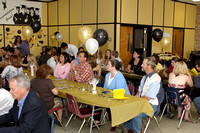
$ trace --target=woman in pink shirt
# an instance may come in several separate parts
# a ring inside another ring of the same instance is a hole
[[[69,54],[65,53],[61,53],[60,56],[60,61],[61,62],[57,63],[54,73],[54,77],[60,78],[63,79],[68,79],[68,75],[70,70],[70,61],[71,63],[69,56]]]

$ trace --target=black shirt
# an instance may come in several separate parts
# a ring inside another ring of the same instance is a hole
[[[140,59],[137,65],[134,65],[134,59],[135,61],[134,57],[133,59],[129,61],[129,65],[131,65],[131,70],[133,70],[135,74],[145,75],[144,74],[146,73],[142,72],[142,67],[141,66],[143,61],[144,60]]]

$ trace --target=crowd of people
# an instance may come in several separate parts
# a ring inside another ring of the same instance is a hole
[[[191,122],[191,118],[189,116],[189,109],[190,111],[192,100],[200,114],[200,97],[199,93],[195,93],[192,97],[185,92],[185,88],[191,87],[200,88],[200,76],[198,75],[194,76],[189,74],[188,68],[185,62],[177,57],[172,58],[170,67],[167,69],[162,66],[159,59],[159,55],[155,54],[150,57],[142,58],[142,52],[138,50],[134,50],[132,57],[128,64],[127,68],[124,68],[123,61],[119,58],[118,51],[106,49],[104,59],[101,50],[97,50],[96,55],[90,55],[85,51],[83,47],[78,48],[74,45],[63,42],[61,45],[63,52],[58,54],[57,47],[50,48],[48,47],[43,47],[41,54],[36,57],[32,54],[30,52],[28,44],[28,40],[22,41],[20,36],[16,36],[16,39],[12,47],[7,48],[3,47],[1,49],[2,57],[0,73],[1,71],[0,84],[0,106],[0,123],[4,128],[0,128],[0,132],[16,131],[20,133],[25,131],[30,132],[49,132],[50,128],[46,123],[48,118],[48,113],[47,111],[59,106],[63,106],[62,101],[58,96],[58,90],[49,78],[52,74],[55,78],[66,79],[80,83],[84,83],[88,84],[95,78],[101,79],[98,86],[112,90],[124,88],[126,94],[130,95],[129,89],[127,85],[127,82],[122,72],[133,73],[143,75],[143,77],[139,84],[139,88],[134,95],[148,100],[155,112],[160,111],[160,105],[164,97],[163,86],[163,80],[167,80],[167,86],[175,88],[178,90],[183,107],[178,107],[178,111],[177,120],[181,117],[183,108],[187,109],[183,120]],[[142,113],[132,119],[124,123],[129,133],[133,132],[136,133],[141,132],[141,119],[147,115]],[[27,76],[23,74],[23,69],[32,70],[36,72],[36,77],[30,81]],[[105,76],[104,80],[102,80],[102,66],[106,66],[106,71],[108,72]],[[62,117],[63,109],[57,111],[58,117],[62,123]],[[196,66],[197,71],[200,71],[200,59],[196,61]],[[14,122],[10,128],[8,125],[12,120]]]

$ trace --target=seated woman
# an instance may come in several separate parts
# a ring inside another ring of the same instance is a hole
[[[22,66],[28,67],[28,69],[32,68],[30,67],[33,66],[35,72],[36,70],[37,72],[38,66],[35,56],[33,54],[29,54],[27,57],[28,64],[22,64]]]
[[[102,65],[103,63],[102,52],[99,48],[96,53],[96,60],[97,64]]]
[[[158,54],[155,54],[155,52],[152,56],[154,59],[156,63],[157,72],[158,74],[160,70],[165,69],[163,67],[159,62],[159,58]]]
[[[181,61],[177,63],[174,67],[173,72],[169,74],[168,86],[170,87],[177,88],[178,91],[180,95],[180,97],[182,104],[186,110],[184,118],[184,120],[188,121],[192,121],[191,120],[189,117],[189,112],[191,105],[192,101],[190,97],[188,97],[190,96],[184,93],[184,89],[186,88],[186,84],[187,84],[191,87],[193,86],[193,82],[191,77],[189,73],[188,74],[188,70],[187,66],[184,61]],[[180,119],[181,117],[181,113],[183,109],[182,107],[178,107],[178,114],[177,119]]]
[[[100,78],[101,74],[101,68],[100,64],[97,64],[96,59],[97,58],[93,55],[89,55],[88,60],[88,62],[92,68],[95,76],[96,78]]]
[[[109,49],[108,48],[105,52],[105,54],[103,64],[106,65],[108,64],[108,62],[111,58],[111,50]]]
[[[17,35],[15,38],[15,40],[13,44],[12,45],[13,48],[20,47],[20,45],[22,42],[21,36]]]
[[[55,108],[59,106],[62,106],[62,102],[60,98],[59,97],[55,97],[53,96],[58,94],[58,90],[53,83],[49,77],[53,72],[53,69],[49,66],[46,64],[42,64],[36,72],[36,78],[32,79],[31,82],[31,89],[36,92],[38,93],[38,94],[45,104],[48,110]],[[61,122],[62,120],[62,116],[63,110],[61,109],[57,111],[58,116],[60,120]],[[51,115],[53,115],[52,113]]]
[[[99,87],[103,87],[103,83],[100,82],[102,78],[101,75],[101,65],[99,64],[97,64],[96,57],[93,55],[89,55],[88,60],[88,62],[92,68],[95,78],[99,79],[99,83],[96,85]]]
[[[143,74],[142,69],[141,67],[143,59],[142,61],[141,56],[141,52],[139,50],[135,50],[133,54],[133,59],[130,60],[128,66],[125,70],[125,71],[129,73],[142,74],[143,76],[144,72]]]
[[[126,90],[125,93],[126,94],[130,95],[130,93],[125,79],[122,73],[119,71],[122,66],[122,64],[118,61],[115,59],[110,59],[112,60],[108,61],[107,70],[108,71],[110,72],[106,74],[105,79],[104,87],[103,88],[109,89],[111,90],[120,89],[122,88]],[[111,114],[109,109],[107,109],[107,111],[109,115],[109,119],[111,119]],[[114,131],[116,130],[116,127],[113,127],[109,130]]]
[[[6,79],[7,83],[6,81],[6,85],[5,89],[9,89],[8,84],[8,83],[12,77],[19,74],[23,74],[23,70],[21,66],[19,58],[15,55],[11,55],[10,58],[10,65],[6,66],[2,73],[1,72],[1,77]]]
[[[110,72],[106,74],[105,79],[104,87],[102,88],[106,88],[111,90],[123,88],[127,91],[125,93],[130,95],[130,93],[125,79],[123,75],[119,70],[121,67],[122,66],[120,62],[114,59],[111,59],[108,63],[107,67],[107,71],[108,71]]]
[[[10,65],[10,59],[8,58],[3,58],[3,59],[0,63],[0,73],[2,73],[5,67],[9,65]]]
[[[70,66],[70,61],[69,54],[65,53],[61,53],[60,56],[60,62],[57,63],[54,73],[54,77],[60,78],[63,79],[68,79],[68,75],[70,70],[71,64]]]
[[[181,60],[177,57],[173,57],[171,60],[171,64],[168,69],[169,73],[171,73],[172,72],[174,67],[176,63],[178,63],[179,60]]]

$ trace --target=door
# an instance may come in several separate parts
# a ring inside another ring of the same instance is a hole
[[[133,46],[132,48],[133,40],[133,27],[131,26],[121,26],[120,29],[120,57],[122,60],[124,65],[124,69],[126,69],[130,60],[132,59],[132,52]]]
[[[181,59],[183,56],[183,40],[184,30],[182,29],[174,29],[173,32],[173,40],[172,53],[174,54],[178,54]]]

